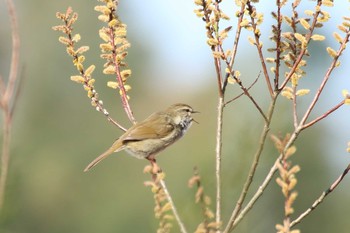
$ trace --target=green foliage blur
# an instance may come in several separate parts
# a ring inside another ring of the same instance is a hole
[[[111,145],[121,132],[90,106],[90,102],[81,86],[69,80],[76,71],[62,44],[58,42],[59,33],[51,30],[52,26],[60,24],[54,15],[58,11],[64,12],[69,5],[80,14],[74,30],[82,36],[81,45],[90,45],[90,51],[86,53],[86,66],[94,63],[97,67],[93,75],[96,80],[95,86],[112,117],[119,120],[126,127],[130,126],[121,105],[118,93],[106,86],[106,82],[112,79],[102,74],[102,61],[99,57],[99,43],[98,30],[101,25],[94,10],[95,1],[15,1],[19,23],[21,40],[21,75],[24,81],[15,115],[11,151],[11,159],[4,208],[0,215],[0,233],[58,233],[83,232],[87,233],[144,232],[156,232],[158,222],[153,213],[154,202],[151,190],[142,183],[152,178],[142,172],[147,161],[135,159],[122,152],[105,160],[90,172],[84,173],[83,168],[94,158]],[[143,12],[139,2],[121,0],[120,17],[128,26],[128,35],[132,46],[129,52],[128,63],[133,72],[130,82],[132,89],[129,94],[136,119],[140,120],[152,113],[176,102],[188,103],[202,113],[195,117],[199,124],[194,124],[185,137],[160,155],[157,160],[166,174],[166,182],[185,225],[192,233],[201,220],[200,207],[194,203],[195,190],[188,188],[187,183],[193,172],[194,165],[198,167],[206,193],[215,201],[215,140],[217,87],[210,52],[205,43],[205,26],[193,15],[193,2],[185,4],[177,18],[172,18],[172,8],[157,8],[159,13],[153,11]],[[227,108],[224,119],[223,174],[223,216],[226,223],[246,178],[262,127],[263,121],[251,103],[244,96]],[[297,150],[293,162],[300,165],[302,170],[297,176],[299,182],[296,188],[299,194],[295,206],[295,217],[311,205],[341,172],[345,165],[343,148],[332,155],[327,125],[322,123],[309,130],[298,139]],[[339,188],[314,212],[301,224],[297,226],[303,232],[346,232],[350,227],[346,206],[350,206],[349,178],[346,178]],[[273,181],[253,210],[239,226],[236,232],[275,232],[275,224],[283,222],[283,197],[278,186]],[[3,77],[7,77],[11,51],[10,27],[5,2],[0,2],[0,72]],[[244,83],[251,83],[257,76],[260,70],[257,56],[253,49],[248,46],[246,52],[239,51],[238,67],[243,75],[250,78]],[[279,110],[275,117],[271,132],[283,136],[291,130],[291,107],[289,101],[282,99],[278,104]],[[278,154],[269,139],[251,191],[255,191]],[[262,77],[252,90],[266,110],[268,97]],[[230,86],[229,95],[233,97],[240,93],[239,88]],[[191,34],[192,27],[198,27],[199,33]],[[181,21],[180,17],[185,17],[191,27]],[[175,221],[173,233],[179,231]],[[164,4],[156,0],[155,7]],[[316,72],[317,68],[311,66],[310,71]],[[345,142],[349,138],[339,137]]]

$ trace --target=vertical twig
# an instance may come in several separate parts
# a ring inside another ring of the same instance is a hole
[[[296,94],[297,90],[296,86],[293,86],[293,100],[292,98],[293,106],[293,120],[294,128],[296,129],[298,126],[298,118],[297,103],[297,96]]]
[[[282,21],[281,8],[281,4],[280,0],[278,0],[276,1],[277,7],[277,25],[276,30],[277,28],[276,36],[277,34],[276,41],[276,66],[275,70],[274,87],[275,90],[278,90],[279,82],[280,70],[281,52],[281,29]]]
[[[11,129],[13,112],[13,107],[12,103],[16,101],[12,97],[16,98],[19,96],[14,94],[15,86],[18,80],[19,49],[20,43],[18,29],[17,19],[15,11],[15,7],[12,0],[7,0],[7,3],[11,26],[12,32],[12,51],[11,64],[8,82],[6,87],[1,94],[1,105],[3,112],[3,145],[1,159],[0,187],[0,210],[2,209],[4,202],[5,191],[9,165],[10,155]]]
[[[256,202],[261,196],[268,185],[269,184],[278,168],[278,165],[280,162],[284,157],[284,155],[289,147],[293,145],[297,138],[299,134],[301,129],[299,127],[291,136],[288,142],[287,142],[283,151],[276,160],[262,183],[256,192],[247,204],[242,210],[231,225],[231,226],[225,233],[227,232],[231,232],[238,224],[243,218],[252,208]]]
[[[13,4],[12,0],[7,0],[8,10],[9,13],[12,32],[11,34],[12,38],[12,46],[11,63],[9,77],[7,87],[5,93],[3,97],[5,101],[9,101],[12,96],[13,98],[13,94],[17,78],[18,78],[18,71],[19,55],[19,51],[20,43],[17,19],[15,9],[14,2]]]
[[[235,59],[237,52],[240,36],[242,27],[241,24],[242,21],[244,16],[245,3],[242,1],[241,9],[239,15],[237,23],[237,27],[235,37],[233,46],[232,53],[230,57],[230,59],[229,66],[232,67],[234,66]]]
[[[264,128],[261,134],[259,142],[259,146],[255,154],[254,159],[249,172],[248,176],[236,205],[232,213],[228,223],[224,231],[224,233],[225,233],[229,232],[235,220],[241,209],[243,203],[247,194],[254,177],[256,169],[258,165],[260,157],[262,153],[270,127],[270,125],[274,110],[277,97],[278,96],[274,96],[271,103],[269,108],[268,113],[267,119],[265,123]]]
[[[8,113],[8,109],[3,109],[3,118],[4,116],[3,125],[3,140],[2,145],[3,143],[1,162],[0,184],[0,210],[2,209],[4,202],[5,193],[8,170],[10,155],[10,149],[11,127],[11,118]]]
[[[215,169],[216,179],[216,222],[219,223],[221,222],[221,163],[222,143],[222,134],[223,118],[224,98],[225,97],[221,96],[219,98],[218,106],[217,125],[216,146],[216,165]]]
[[[251,18],[251,25],[253,29],[254,34],[255,42],[260,60],[264,75],[265,79],[268,89],[271,99],[274,95],[273,89],[271,84],[270,79],[266,65],[264,57],[262,51],[262,45],[259,40],[259,34],[255,33],[257,32],[257,25],[255,22],[254,17],[252,17],[252,13],[254,12],[255,8],[252,6],[250,1],[247,1],[247,9]]]
[[[120,69],[118,65],[116,54],[116,52],[113,53],[113,61],[115,65],[115,68],[116,78],[119,88],[121,92],[121,98],[123,107],[130,121],[134,124],[136,123],[136,121],[133,115],[131,108],[129,104],[128,98],[120,72]],[[117,47],[115,41],[115,37],[113,29],[110,26],[110,37],[112,41],[113,48],[113,52],[117,50]]]
[[[170,205],[176,220],[180,228],[181,233],[187,233],[187,231],[182,221],[181,220],[176,208],[173,201],[171,196],[169,192],[163,179],[159,179],[161,180],[159,181],[162,188],[163,189],[166,196]]]

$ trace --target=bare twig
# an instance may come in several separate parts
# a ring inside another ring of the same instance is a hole
[[[318,89],[316,94],[315,94],[314,98],[310,104],[310,105],[303,117],[300,123],[302,124],[300,125],[304,125],[305,123],[312,111],[318,101],[319,98],[325,86],[329,79],[332,72],[337,65],[338,60],[343,51],[346,49],[346,44],[348,43],[350,35],[350,33],[347,33],[343,40],[341,45],[336,54],[332,62],[325,75],[323,80]]]
[[[16,88],[14,93],[13,94],[12,100],[13,100],[11,104],[11,108],[10,117],[12,118],[18,102],[19,98],[20,95],[25,81],[25,77],[24,74],[23,69],[20,70],[22,70],[18,77]]]
[[[119,123],[110,116],[108,112],[104,111],[101,111],[106,117],[108,121],[112,123],[120,129],[125,132],[127,129],[125,128]],[[100,108],[100,109],[104,109],[104,108],[101,104],[100,102],[96,102],[96,106]]]
[[[234,71],[227,60],[225,60],[227,67],[227,68],[230,72],[233,78],[237,83],[240,87],[244,94],[248,97],[259,112],[264,119],[266,123],[267,119],[267,118],[265,114],[260,106],[254,98],[249,92],[249,88],[246,88],[243,84],[240,78],[235,76]]]
[[[223,117],[224,103],[224,99],[223,97],[219,97],[218,108],[217,122],[216,147],[216,165],[215,169],[216,179],[216,222],[219,223],[221,222],[221,163],[222,143],[222,137]]]
[[[231,232],[238,224],[254,205],[258,199],[259,199],[270,182],[272,180],[273,176],[278,169],[278,163],[280,163],[289,147],[293,145],[297,138],[299,134],[301,129],[299,127],[291,136],[285,146],[285,147],[282,152],[276,160],[262,183],[256,192],[247,204],[242,210],[231,225],[231,227],[226,231],[223,233]]]
[[[225,106],[232,102],[244,95],[245,94],[244,92],[240,94],[233,98],[228,101],[225,102],[224,107],[227,107]],[[247,89],[249,91],[257,82],[260,77],[261,72],[260,71],[257,77],[254,81]]]
[[[10,147],[11,131],[11,119],[8,113],[8,110],[3,109],[4,113],[3,128],[3,140],[2,144],[3,144],[2,150],[1,163],[0,184],[0,210],[2,209],[4,202],[6,183],[7,179],[9,162],[10,158],[10,150],[9,145]]]
[[[263,117],[265,122],[269,121],[268,120],[268,119],[265,114],[261,107],[260,106],[257,102],[251,95],[246,87],[245,88],[242,82],[239,78],[235,77],[235,79],[238,84],[243,91],[246,96],[250,99],[253,104],[259,112],[262,117]],[[232,75],[234,75],[233,73]]]
[[[237,23],[237,27],[235,37],[233,46],[232,53],[230,57],[229,64],[230,67],[234,67],[235,58],[237,53],[238,46],[241,33],[241,29],[242,29],[241,23],[243,19],[244,15],[245,4],[242,0],[241,4],[241,8],[238,19]]]
[[[296,129],[298,126],[298,118],[297,103],[296,87],[297,86],[293,86],[293,100],[292,98],[293,106],[293,120],[294,128]]]
[[[251,25],[253,29],[255,40],[255,45],[256,45],[260,60],[264,75],[265,79],[271,98],[273,98],[274,94],[273,89],[271,84],[270,79],[266,65],[263,53],[262,52],[262,45],[259,40],[260,35],[257,32],[257,25],[255,21],[254,17],[252,17],[252,13],[254,12],[254,7],[252,6],[250,1],[247,1],[247,8],[251,17]]]
[[[328,195],[335,190],[335,189],[341,182],[345,176],[346,176],[350,169],[350,163],[345,170],[343,172],[338,178],[338,179],[334,181],[332,185],[325,191],[321,194],[321,196],[314,202],[310,208],[309,208],[304,212],[297,218],[290,223],[290,228],[298,224],[299,223],[314,210],[315,210],[318,205],[322,203],[322,202],[327,196]]]
[[[346,100],[342,100],[342,101],[322,115],[308,123],[303,125],[302,128],[302,130],[307,128],[311,126],[328,116],[339,108],[343,105],[344,105],[345,101]]]
[[[265,123],[264,128],[261,134],[259,142],[259,146],[255,154],[254,159],[249,172],[248,176],[236,205],[232,213],[229,221],[224,231],[224,233],[226,233],[230,231],[240,211],[249,189],[254,177],[256,169],[258,165],[260,157],[263,151],[270,125],[273,114],[277,96],[275,96],[272,100],[268,113],[268,117],[266,122]]]
[[[12,116],[13,110],[12,112],[13,104],[17,101],[13,98],[18,98],[18,95],[14,95],[14,90],[18,80],[19,51],[20,43],[17,19],[14,4],[11,0],[7,0],[8,9],[12,31],[12,53],[11,64],[8,82],[6,87],[3,91],[1,98],[1,105],[3,112],[3,145],[1,159],[0,187],[0,210],[2,209],[4,201],[5,192],[10,156],[10,144],[11,136]],[[1,86],[4,88],[4,85]]]
[[[14,4],[12,0],[7,0],[8,9],[12,31],[12,46],[11,63],[9,77],[4,97],[3,97],[5,101],[8,101],[13,95],[14,90],[17,78],[18,78],[19,53],[20,43],[18,25]]]
[[[159,181],[162,188],[163,189],[166,196],[170,205],[176,220],[180,228],[181,233],[187,233],[187,231],[182,221],[181,220],[176,208],[173,201],[171,196],[167,188],[164,180],[163,179],[159,179],[161,180]]]

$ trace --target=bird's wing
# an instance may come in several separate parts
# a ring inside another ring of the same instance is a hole
[[[123,142],[128,141],[137,141],[145,139],[154,139],[159,138],[170,133],[174,128],[174,126],[170,123],[171,121],[170,117],[167,115],[162,116],[161,117],[159,113],[158,114],[154,114],[142,122],[139,123],[136,127],[132,127],[128,130],[129,132],[125,134],[125,137],[121,139]]]

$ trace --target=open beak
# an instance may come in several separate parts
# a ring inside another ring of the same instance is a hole
[[[195,123],[199,124],[199,122],[198,122],[192,118],[191,121],[195,122]],[[198,111],[193,111],[190,113],[201,113]]]

